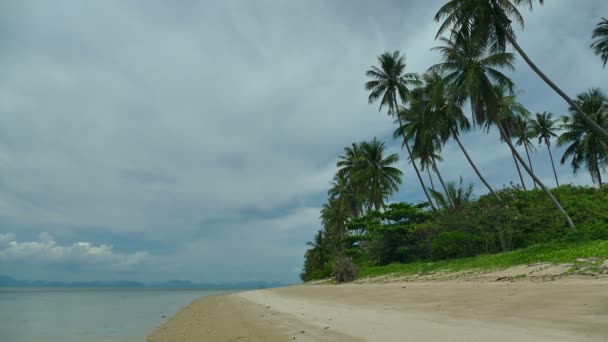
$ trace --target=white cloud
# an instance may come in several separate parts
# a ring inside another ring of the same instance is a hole
[[[116,253],[111,245],[96,245],[89,242],[77,242],[67,245],[58,244],[50,233],[44,232],[39,235],[38,240],[26,241],[17,241],[15,234],[0,234],[0,262],[3,271],[13,271],[24,267],[34,268],[34,272],[41,269],[58,267],[75,266],[79,270],[94,269],[100,272],[122,273],[134,271],[138,267],[144,263],[150,258],[147,252],[139,251],[132,253]],[[65,276],[64,273],[57,276]]]

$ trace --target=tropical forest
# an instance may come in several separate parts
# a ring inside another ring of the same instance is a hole
[[[367,92],[371,110],[389,116],[394,123],[393,139],[401,146],[401,153],[390,153],[386,142],[370,137],[344,147],[342,155],[337,156],[336,173],[328,187],[327,199],[320,212],[320,228],[309,241],[300,278],[304,281],[327,279],[344,282],[375,275],[432,271],[442,269],[488,268],[535,262],[563,262],[608,251],[608,192],[606,170],[608,163],[608,96],[604,90],[580,83],[580,93],[567,94],[542,71],[542,63],[537,64],[518,43],[515,30],[525,35],[524,16],[542,8],[543,0],[450,0],[438,9],[434,18],[439,24],[434,51],[441,59],[426,70],[409,70],[406,61],[407,51],[382,51],[364,72],[368,81],[361,85]],[[474,130],[494,135],[512,155],[511,165],[518,179],[507,185],[498,186],[490,183],[461,138]],[[516,66],[525,67],[563,100],[563,112],[531,112],[518,100],[519,88],[510,77]],[[442,151],[449,145],[456,147],[483,189],[475,189],[458,175],[441,174],[438,165],[443,162]],[[608,19],[602,19],[589,34],[587,45],[606,66],[608,62]],[[556,168],[557,163],[569,166],[573,173],[589,173],[594,186],[562,182]],[[535,156],[541,151],[548,154],[553,174],[550,182],[542,180],[533,170],[541,160]],[[410,203],[393,201],[393,197],[403,187],[419,187],[424,197]],[[402,180],[404,173],[416,174],[417,184],[405,184]],[[398,169],[399,159],[406,160],[407,169]]]

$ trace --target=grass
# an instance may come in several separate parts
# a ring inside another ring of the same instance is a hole
[[[486,270],[499,269],[515,266],[541,262],[560,263],[576,263],[576,259],[593,257],[608,258],[608,240],[572,243],[555,243],[538,245],[515,251],[504,253],[478,256],[470,258],[456,259],[432,262],[416,262],[405,264],[393,264],[382,266],[363,267],[359,270],[358,278],[392,275],[396,276],[418,274],[440,271],[460,271],[476,269]]]

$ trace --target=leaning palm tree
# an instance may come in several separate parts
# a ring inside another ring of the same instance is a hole
[[[563,164],[570,158],[572,167],[575,174],[583,166],[588,170],[594,183],[602,187],[602,172],[605,171],[608,164],[608,144],[596,134],[596,132],[589,129],[576,113],[572,107],[570,117],[564,117],[564,123],[563,128],[565,131],[558,139],[557,146],[567,146],[561,159],[561,164]],[[608,97],[599,89],[592,89],[584,93],[578,95],[576,100],[579,107],[583,108],[587,113],[597,124],[608,128]]]
[[[608,61],[608,19],[602,17],[602,20],[597,24],[595,29],[593,30],[592,37],[594,40],[591,45],[591,47],[594,51],[596,55],[600,56],[603,62],[604,69]]]
[[[521,125],[518,121],[529,116],[529,112],[522,104],[518,102],[514,93],[509,91],[505,86],[500,86],[496,85],[494,88],[494,93],[496,94],[498,107],[498,121],[503,128],[509,140],[517,139],[518,124]],[[517,158],[512,150],[511,153],[524,191],[527,190]],[[485,123],[486,131],[489,131],[490,127],[495,123],[491,120],[487,120]],[[500,140],[505,141],[502,136]],[[528,155],[528,159],[530,162],[529,153]],[[532,170],[531,165],[530,168]]]
[[[555,167],[553,158],[551,150],[551,138],[558,136],[555,132],[558,128],[556,124],[557,120],[552,119],[553,114],[546,112],[536,114],[536,119],[531,120],[531,127],[533,134],[533,136],[538,137],[538,141],[539,145],[544,142],[548,150],[553,171],[557,186],[559,187],[559,182]]]
[[[535,149],[531,141],[534,137],[530,122],[527,116],[517,115],[519,116],[515,116],[513,123],[513,137],[515,138],[517,146],[524,146],[530,168],[534,172],[532,163],[530,155],[530,151]],[[535,189],[537,189],[536,183],[534,182]]]
[[[393,137],[396,139],[404,137],[412,142],[412,153],[414,158],[418,159],[422,170],[427,170],[432,169],[436,175],[449,201],[451,202],[450,194],[447,192],[447,188],[442,176],[437,167],[437,160],[442,161],[442,157],[438,153],[441,149],[442,142],[436,128],[437,124],[433,119],[431,109],[428,90],[421,86],[411,91],[409,101],[411,107],[403,109],[399,113],[398,127],[394,132]]]
[[[499,117],[500,105],[493,85],[497,84],[513,92],[514,86],[512,81],[498,69],[502,68],[513,69],[514,57],[511,53],[501,52],[489,53],[487,47],[462,35],[453,40],[441,38],[445,45],[435,48],[443,57],[443,62],[431,67],[431,70],[443,74],[452,94],[452,100],[460,105],[468,99],[472,105],[473,116],[477,122],[493,121],[503,138],[519,162],[546,194],[556,207],[564,216],[569,227],[575,230],[575,226],[567,213],[546,186],[542,182],[530,169],[513,145],[505,130],[500,123]]]
[[[497,192],[491,187],[487,180],[483,176],[470,156],[464,145],[460,139],[460,131],[465,132],[471,130],[471,125],[464,113],[461,107],[450,101],[451,94],[449,93],[445,83],[441,76],[436,73],[428,73],[425,75],[426,91],[429,96],[429,105],[431,109],[431,117],[434,122],[439,135],[444,145],[451,137],[455,140],[478,177],[499,203],[503,203]]]
[[[405,73],[406,64],[404,56],[398,51],[391,52],[386,52],[378,57],[379,67],[373,66],[366,72],[367,76],[372,79],[365,84],[365,89],[370,92],[368,99],[371,104],[380,99],[379,111],[385,106],[388,107],[388,112],[389,116],[395,117],[399,120],[398,114],[399,110],[398,99],[403,103],[406,103],[409,93],[409,86],[419,84],[417,75],[413,73]],[[432,202],[414,159],[409,144],[404,137],[405,146],[407,150],[410,161],[415,171],[423,191],[432,209],[436,209]]]
[[[491,52],[504,52],[508,41],[524,60],[541,79],[568,103],[587,125],[591,127],[599,136],[608,141],[608,131],[595,123],[572,99],[540,70],[533,62],[518,43],[511,24],[515,20],[523,29],[524,19],[516,6],[524,4],[530,11],[535,3],[542,5],[544,0],[450,0],[439,9],[435,16],[435,21],[442,22],[437,34],[437,38],[446,32],[452,32],[452,38],[465,37],[490,48]]]

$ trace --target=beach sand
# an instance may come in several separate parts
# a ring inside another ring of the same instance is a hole
[[[202,298],[192,303],[157,329],[147,340],[151,342],[182,341],[428,341],[608,341],[608,278],[590,279],[566,278],[553,281],[463,281],[405,282],[379,284],[303,285],[275,289],[259,290]]]

